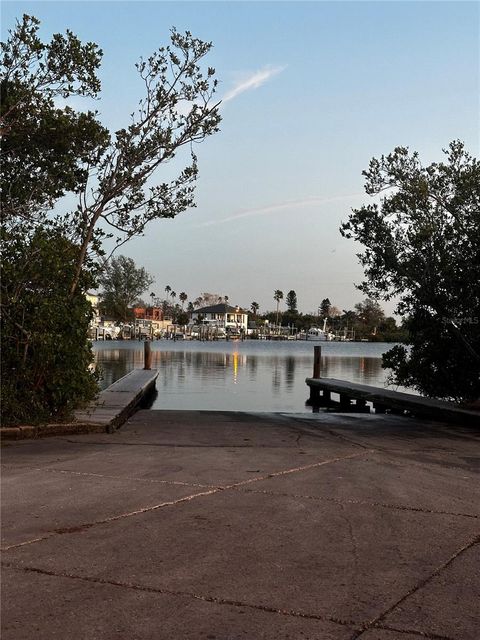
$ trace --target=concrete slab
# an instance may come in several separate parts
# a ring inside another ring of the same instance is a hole
[[[358,624],[377,617],[434,571],[475,533],[478,522],[438,515],[385,510],[356,505],[321,504],[306,500],[229,491],[221,491],[168,508],[97,526],[80,533],[68,534],[7,552],[4,557],[17,565],[107,580],[135,581],[150,587],[199,593],[203,595],[282,609],[293,609],[307,615],[316,615]]]
[[[457,456],[474,457],[477,462],[480,455],[480,426],[453,426],[427,420],[415,419],[397,416],[368,414],[344,414],[320,413],[318,414],[298,414],[291,417],[291,422],[295,422],[338,438],[358,445],[385,451],[392,451],[406,455],[421,453],[427,456],[436,452],[448,458]]]
[[[415,633],[409,633],[403,630],[399,631],[392,630],[378,629],[369,629],[357,637],[363,640],[419,640],[419,636]]]
[[[479,529],[475,482],[480,452],[479,433],[391,416],[304,415],[141,411],[118,432],[12,443],[3,449],[4,476],[8,485],[7,534],[15,541],[60,522],[60,531],[3,553],[11,581],[2,595],[9,616],[8,639],[23,640],[27,637],[63,638],[73,628],[80,638],[251,638],[365,638],[372,640],[410,640],[410,636],[462,640],[475,637],[478,627],[474,615],[478,594],[471,556],[464,549]],[[156,500],[166,495],[168,504]]]
[[[337,446],[342,443],[336,438],[318,428],[316,424],[301,423],[279,414],[250,414],[237,412],[187,411],[144,411],[137,411],[118,432],[111,434],[96,434],[68,437],[71,442],[101,442],[144,443],[183,446],[218,446],[259,447],[263,446],[274,447],[298,447],[298,441],[301,436],[310,447],[321,447],[327,442],[332,442]],[[346,446],[359,446],[345,441]],[[185,423],[189,423],[189,429],[185,429]]]
[[[286,427],[282,419],[267,417],[245,420],[245,414],[230,416],[212,416],[212,412],[194,412],[194,419],[189,430],[182,429],[177,421],[163,416],[163,412],[157,411],[155,424],[149,424],[150,412],[140,412],[121,430],[113,434],[93,434],[60,440],[42,441],[37,460],[35,442],[29,447],[24,443],[17,449],[7,448],[3,463],[7,466],[14,457],[16,467],[27,466],[33,469],[46,467],[50,470],[101,474],[107,477],[120,477],[136,479],[156,479],[194,484],[221,486],[260,477],[285,469],[305,466],[329,459],[364,453],[363,449],[349,443],[334,441],[329,435],[303,433],[302,426]]]
[[[12,464],[14,469],[29,468],[35,468],[64,461],[75,461],[80,465],[86,454],[101,457],[105,450],[93,445],[91,446],[80,438],[76,443],[66,438],[61,438],[57,437],[53,438],[34,440],[27,440],[11,442],[3,442],[1,448],[1,455],[2,467],[7,467]],[[94,434],[98,437],[104,434]],[[81,436],[84,438],[88,436]]]
[[[478,640],[480,627],[480,537],[476,545],[468,549],[458,557],[440,573],[409,597],[391,612],[384,620],[386,625],[401,628],[405,626],[423,635],[426,631],[466,640]]]
[[[419,509],[429,511],[455,513],[480,517],[480,487],[479,476],[474,472],[417,461],[413,462],[405,458],[387,454],[377,451],[329,465],[313,468],[297,474],[292,474],[273,479],[266,479],[251,490],[275,491],[327,500],[349,501],[382,505],[393,508]]]
[[[110,452],[101,459],[97,457],[85,458],[82,467],[84,472],[101,474],[107,477],[129,478],[134,481],[138,479],[152,479],[206,486],[223,486],[263,477],[287,469],[314,464],[332,458],[333,452],[316,453],[281,450],[269,450],[224,448],[201,449],[153,448],[147,447],[125,447]],[[78,468],[78,464],[73,461],[51,464],[48,469],[74,471]],[[343,451],[335,456],[341,458],[350,454],[350,451]]]
[[[78,527],[85,523],[94,522],[180,498],[202,490],[194,487],[151,482],[141,482],[82,474],[62,473],[49,473],[43,470],[34,471],[22,470],[19,474],[9,470],[2,475],[2,547],[24,543],[32,539],[55,533],[55,531]]]
[[[297,640],[348,640],[353,633],[353,628],[323,620],[308,619],[278,611],[267,611],[246,606],[205,600],[195,594],[180,594],[151,592],[127,585],[114,585],[8,569],[3,569],[4,606],[2,620],[2,640],[14,640],[32,638],[39,640],[64,640],[70,638],[77,640],[90,640],[98,638],[105,640],[170,640],[174,639],[191,640],[253,640]],[[30,603],[28,607],[23,606],[26,601]]]

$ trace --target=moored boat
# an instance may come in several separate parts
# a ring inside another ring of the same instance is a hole
[[[306,334],[305,340],[310,341],[325,341],[330,339],[328,333],[322,329],[318,327],[311,327]]]

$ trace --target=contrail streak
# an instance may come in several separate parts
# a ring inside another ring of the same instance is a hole
[[[206,227],[221,224],[248,217],[267,215],[295,207],[319,206],[333,202],[338,202],[350,199],[354,199],[365,195],[360,193],[329,197],[313,197],[297,200],[292,200],[274,204],[265,207],[261,207],[238,212],[228,217],[216,220],[211,220],[195,226],[198,227]]]

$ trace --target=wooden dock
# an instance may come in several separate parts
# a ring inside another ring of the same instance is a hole
[[[480,412],[457,406],[447,402],[401,392],[329,378],[307,378],[306,382],[310,389],[310,404],[314,406],[336,407],[343,411],[370,412],[370,404],[376,413],[382,413],[405,414],[430,418],[452,423],[480,425]],[[331,397],[332,393],[339,395],[339,401],[334,401]]]
[[[335,407],[342,411],[369,413],[372,407],[376,413],[404,414],[435,419],[460,425],[466,424],[480,427],[480,410],[456,405],[451,403],[421,396],[347,381],[321,377],[321,346],[314,346],[313,376],[305,380],[310,389],[310,395],[309,404],[315,407]],[[339,395],[339,400],[332,400],[332,393]]]

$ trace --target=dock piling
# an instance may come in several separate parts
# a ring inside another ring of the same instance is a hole
[[[314,353],[313,374],[313,378],[320,378],[321,370],[321,346],[314,346]],[[310,396],[309,403],[313,406],[317,406],[320,402],[320,390],[316,387],[310,385]]]
[[[314,355],[313,374],[312,378],[320,378],[321,376],[321,346],[314,346]]]
[[[145,340],[144,343],[144,370],[151,370],[152,359],[151,344],[149,340]]]

